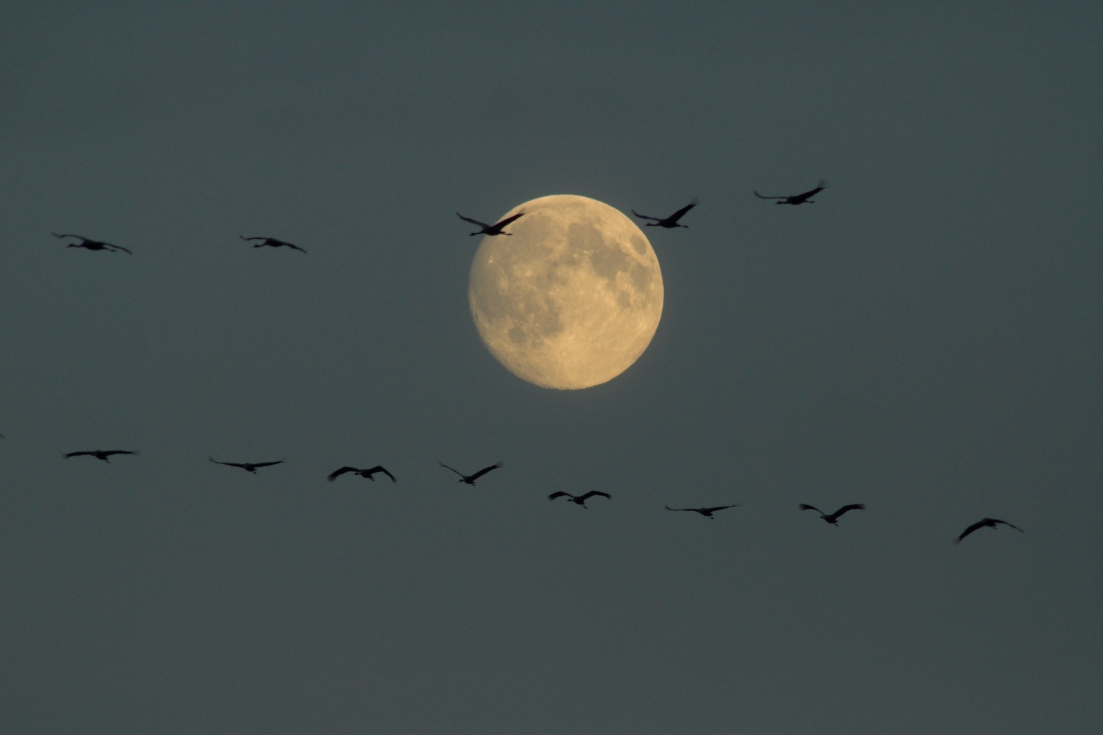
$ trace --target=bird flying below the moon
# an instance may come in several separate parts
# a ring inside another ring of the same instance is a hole
[[[456,213],[460,219],[481,227],[480,231],[469,233],[469,236],[482,235],[492,236],[505,235],[512,235],[512,233],[503,232],[503,228],[524,215],[526,211],[522,210],[513,215],[505,218],[492,225],[488,224],[463,216],[462,214]]]
[[[255,474],[258,468],[276,465],[283,463],[284,460],[258,463],[243,463],[221,462],[209,457],[209,461],[219,464],[243,469],[248,472]]]
[[[92,451],[80,451],[68,453],[62,456],[66,459],[78,456],[91,456],[102,461],[109,463],[109,457],[115,455],[134,455],[138,453],[134,451],[118,450],[94,450]]]
[[[333,482],[337,477],[350,472],[358,475],[361,477],[374,481],[373,475],[377,473],[383,473],[391,479],[393,484],[396,480],[395,477],[381,465],[376,466],[368,469],[360,469],[349,466],[345,466],[335,471],[326,477],[328,481]]]
[[[1025,533],[1022,529],[1008,522],[999,519],[989,518],[985,518],[966,528],[962,533],[954,542],[959,543],[966,537],[975,531],[983,527],[990,527],[994,529],[999,525],[1006,525],[1019,531]]]
[[[567,497],[569,501],[586,508],[585,501],[590,498],[595,496],[599,496],[611,499],[611,495],[600,491],[590,491],[580,496],[576,496],[563,491],[557,491],[548,496],[549,501],[561,497]]]
[[[672,508],[668,506],[663,506],[669,511],[685,511],[698,513],[707,518],[713,519],[713,513],[729,508],[738,507],[738,504],[732,504],[723,506],[695,508]]]
[[[680,209],[671,215],[665,218],[659,218],[641,214],[632,209],[632,213],[638,218],[652,220],[644,225],[646,226],[654,226],[666,228],[677,228],[679,227],[688,228],[688,225],[679,224],[678,220],[687,213],[699,203],[698,199],[694,198],[691,203]]]
[[[500,462],[484,468],[469,476],[462,473],[438,460],[441,467],[448,469],[460,476],[460,482],[475,486],[475,481],[484,475],[496,469],[503,467],[504,463]]]
[[[266,237],[246,237],[238,235],[242,240],[249,241],[263,241],[253,245],[254,248],[265,247],[265,246],[274,248],[287,247],[302,252],[306,255],[307,251],[300,247],[291,243],[274,238]]]
[[[821,179],[817,187],[813,189],[797,195],[787,196],[764,196],[755,191],[754,194],[761,199],[777,199],[776,204],[788,204],[796,206],[805,203],[816,203],[810,198],[828,187],[826,180]]]
[[[115,245],[105,242],[92,240],[75,234],[60,234],[51,232],[51,234],[58,238],[77,238],[82,242],[76,243],[70,243],[65,247],[76,248],[81,248],[93,251],[107,251],[109,252],[122,251],[128,254],[133,254],[130,250],[124,247]]]
[[[851,504],[843,506],[830,515],[824,513],[814,506],[806,504],[799,504],[800,510],[813,510],[820,514],[821,518],[828,523],[837,526],[837,521],[840,516],[852,510],[865,510],[865,504]]]

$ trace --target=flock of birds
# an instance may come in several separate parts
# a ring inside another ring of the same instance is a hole
[[[633,216],[648,221],[643,225],[668,229],[689,227],[679,221],[700,202],[696,197],[690,203],[666,217],[656,217],[639,213],[632,209]],[[512,234],[504,231],[506,227],[525,215],[524,209],[491,225],[456,213],[459,218],[480,228],[469,236],[508,236]],[[96,251],[133,253],[129,249],[109,243],[90,239],[79,235],[51,233],[59,239],[74,238],[80,242],[67,243],[67,247]],[[765,196],[753,191],[756,197],[766,200],[777,200],[775,204],[795,206],[814,203],[812,197],[827,188],[827,182],[821,179],[815,188],[796,195],[782,196]],[[326,479],[331,482],[341,476],[350,473],[374,481],[374,474],[384,474],[395,484],[396,477],[381,465],[364,469],[345,465],[329,474]],[[827,523],[837,527],[839,518],[850,511],[866,509],[864,503],[848,504],[829,514],[811,505],[801,503],[798,509],[815,511]],[[547,497],[552,501],[561,498],[587,509],[586,500],[594,497],[613,498],[610,494],[600,491],[590,491],[579,496],[563,491],[557,491]],[[1002,524],[1024,533],[1021,528],[1004,520],[986,517],[967,527],[956,539],[955,544],[981,528],[996,528]],[[239,236],[242,240],[255,243],[253,247],[289,248],[306,254],[306,250],[294,244],[271,237],[251,237]],[[439,465],[459,476],[459,482],[474,486],[477,480],[488,473],[505,466],[501,462],[485,467],[468,476],[438,460]],[[112,455],[134,455],[138,452],[123,450],[92,450],[71,452],[63,455],[65,459],[81,456],[90,456],[107,463]],[[664,506],[667,511],[696,513],[712,521],[716,512],[740,506],[732,504],[712,507],[678,508]],[[252,463],[223,462],[208,456],[209,462],[242,469],[253,474],[261,468],[282,464],[284,460]]]
[[[374,482],[376,474],[386,475],[394,484],[397,478],[381,464],[368,468],[359,468],[351,466],[344,466],[330,473],[326,478],[330,483],[345,474],[353,474]],[[850,511],[866,509],[865,504],[860,503],[844,505],[829,515],[815,506],[803,503],[798,506],[801,511],[813,510],[827,523],[837,527],[839,518]],[[468,475],[438,460],[440,467],[451,471],[461,478],[457,481],[475,487],[477,479],[505,465],[501,462],[494,463]],[[586,501],[594,497],[613,498],[610,494],[600,491],[590,491],[579,496],[563,491],[556,491],[547,496],[551,502],[561,497],[587,510]],[[137,455],[137,451],[121,450],[90,450],[72,452],[62,455],[65,459],[81,456],[90,456],[109,464],[110,457],[117,455]],[[255,475],[258,469],[282,464],[284,460],[261,462],[223,462],[208,456],[209,462],[241,469]],[[719,506],[675,508],[664,506],[667,511],[678,512],[692,512],[714,521],[715,512],[738,507],[739,503]],[[999,525],[1006,525],[1023,533],[1021,528],[1001,519],[984,518],[965,529],[955,541],[957,543],[980,528],[988,527],[995,528]]]

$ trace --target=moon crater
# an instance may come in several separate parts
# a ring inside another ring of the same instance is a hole
[[[558,195],[532,200],[509,211],[503,218],[523,210],[527,213],[508,228],[511,235],[484,237],[472,263],[469,286],[469,303],[478,332],[489,350],[505,367],[522,379],[547,388],[580,389],[607,382],[631,366],[648,347],[660,321],[664,292],[658,260],[643,232],[621,212],[603,203],[581,196]]]

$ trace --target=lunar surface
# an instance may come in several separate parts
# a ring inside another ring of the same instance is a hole
[[[582,389],[610,381],[631,366],[647,348],[661,319],[664,295],[661,272],[655,253],[642,231],[621,212],[599,201],[580,196],[558,195],[531,200],[506,213],[503,218],[524,210],[526,214],[505,229],[513,235],[484,236],[471,266],[469,300],[474,322],[485,345],[504,366],[520,378],[545,388]]]

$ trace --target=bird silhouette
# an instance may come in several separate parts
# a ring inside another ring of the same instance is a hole
[[[679,224],[678,220],[699,203],[698,199],[694,198],[691,203],[680,209],[671,215],[665,218],[659,218],[641,214],[632,209],[632,213],[638,218],[645,219],[654,221],[645,224],[645,226],[656,226],[666,228],[677,228],[679,227],[688,228],[688,225]]]
[[[282,247],[287,247],[304,253],[308,253],[304,249],[294,244],[273,238],[267,237],[246,237],[238,235],[242,240],[249,241],[263,241],[252,247],[257,248],[266,246],[275,248]]]
[[[515,214],[502,220],[492,225],[488,224],[463,216],[462,214],[456,213],[460,219],[481,227],[480,231],[469,233],[469,237],[482,234],[489,236],[505,235],[509,236],[513,233],[506,233],[502,231],[504,227],[524,215],[526,211],[522,210]]]
[[[703,508],[671,508],[668,506],[663,506],[669,511],[685,511],[696,512],[709,519],[713,519],[713,513],[725,509],[736,507],[738,507],[738,504],[729,505]]]
[[[474,486],[475,480],[488,473],[505,465],[500,462],[482,469],[470,476],[464,475],[462,473],[438,460],[439,465],[448,469],[459,475],[461,479],[458,481]]]
[[[76,248],[81,248],[93,251],[106,251],[110,252],[121,251],[132,254],[130,250],[124,247],[115,245],[105,242],[92,240],[79,235],[71,234],[60,234],[51,232],[51,234],[58,238],[66,238],[70,237],[80,239],[81,243],[70,243],[65,247]]]
[[[282,463],[285,460],[259,463],[241,463],[221,462],[208,457],[209,461],[219,464],[228,466],[237,467],[246,470],[247,472],[255,474],[258,468],[275,465]]]
[[[559,491],[549,495],[547,499],[553,500],[559,497],[567,497],[569,501],[586,508],[585,501],[591,497],[596,496],[600,496],[611,499],[611,495],[600,491],[590,491],[580,496],[576,496],[563,491]]]
[[[805,203],[816,203],[809,198],[822,191],[829,185],[822,178],[816,188],[797,195],[787,196],[764,196],[755,191],[754,194],[761,199],[773,199],[782,200],[775,203],[777,204],[790,204],[795,206]]]
[[[1026,533],[1022,529],[1008,522],[999,519],[989,518],[984,518],[965,529],[962,533],[954,542],[959,544],[964,538],[980,528],[985,527],[995,528],[1000,524],[1009,526],[1023,533]]]
[[[865,504],[851,504],[843,506],[833,513],[829,515],[824,513],[816,507],[806,504],[799,504],[800,510],[813,510],[819,513],[824,521],[836,526],[838,525],[837,521],[839,517],[851,510],[865,510]]]
[[[109,463],[109,457],[115,455],[134,455],[138,453],[134,451],[118,450],[95,450],[93,451],[80,451],[68,453],[62,456],[66,459],[77,456],[91,456],[102,461]]]
[[[367,469],[361,469],[349,466],[345,466],[328,475],[326,480],[333,482],[337,477],[350,472],[358,475],[361,477],[374,481],[373,475],[380,472],[388,476],[393,483],[397,481],[394,476],[382,466],[377,466]]]

